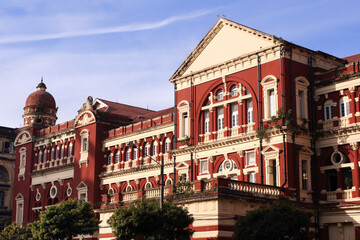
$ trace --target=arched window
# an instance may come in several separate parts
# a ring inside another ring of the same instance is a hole
[[[130,160],[131,152],[131,148],[128,148],[126,151],[125,161],[129,161]]]
[[[116,153],[114,161],[115,164],[119,163],[120,156],[120,152],[119,149]]]
[[[230,95],[231,97],[235,97],[238,96],[238,87],[235,85],[233,85],[230,89]]]
[[[72,144],[71,142],[68,146],[68,157],[71,157],[72,155]]]
[[[149,155],[149,151],[150,147],[149,144],[146,144],[144,147],[143,154],[144,152],[144,157],[150,156]]]
[[[150,189],[153,187],[151,182],[147,182],[144,186],[144,188],[145,190]]]
[[[350,102],[347,96],[343,96],[342,98],[341,96],[339,103],[340,107],[339,111],[340,109],[340,117],[345,117],[349,115],[350,113],[350,109],[349,105],[350,106],[349,102]]]
[[[55,159],[59,159],[59,148],[57,145],[55,155]]]
[[[239,125],[239,120],[237,119],[239,119],[238,115],[239,117],[238,110],[238,104],[236,103],[232,104],[231,105],[231,114],[232,118],[231,119],[231,123],[232,127],[235,127]]]
[[[54,160],[54,148],[52,148],[51,151],[51,155],[50,160]]]
[[[327,100],[324,104],[324,118],[325,120],[329,120],[333,119],[334,115],[334,105],[332,100]]]
[[[47,159],[46,154],[47,153],[46,148],[43,153],[43,163],[45,163]]]
[[[152,154],[153,156],[157,155],[157,149],[158,145],[156,141],[154,141],[153,145]]]
[[[249,100],[246,100],[246,104],[247,112],[246,111],[247,117],[247,123],[250,124],[248,123],[253,123],[253,103],[251,99],[247,99]]]
[[[40,164],[42,159],[42,153],[40,150],[38,153],[38,164]]]
[[[63,159],[64,155],[64,145],[61,145],[60,155],[60,159]]]
[[[217,101],[223,100],[224,94],[223,95],[223,90],[221,89],[217,91],[216,96]]]
[[[0,166],[0,180],[5,180],[5,181],[9,180],[9,176],[7,170],[4,168],[6,167]]]
[[[133,187],[129,184],[126,188],[125,190],[126,192],[130,192],[133,191]]]
[[[138,152],[137,148],[134,148],[133,151],[133,157],[134,161],[136,158],[137,160]]]
[[[164,142],[165,142],[165,150],[164,148],[165,153],[169,151],[170,149],[171,140],[168,138],[166,138]]]
[[[110,153],[109,152],[107,164],[110,165],[112,164],[112,154]]]
[[[204,114],[204,134],[206,134],[210,132],[209,126],[210,126],[209,111],[205,111]]]

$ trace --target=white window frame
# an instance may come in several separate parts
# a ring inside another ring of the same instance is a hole
[[[348,117],[350,114],[350,101],[347,96],[344,96],[340,98],[339,105],[340,117]]]
[[[165,153],[169,151],[170,149],[171,140],[168,138],[166,138],[165,143],[165,150],[164,148],[165,152]]]
[[[238,103],[234,103],[232,104],[231,105],[231,125],[232,127],[236,127],[239,126],[239,120],[238,107]]]
[[[134,148],[133,151],[133,160],[136,160],[138,157],[138,152],[137,148]]]
[[[44,149],[43,153],[43,157],[42,161],[44,164],[47,160],[47,149]]]
[[[247,101],[246,99],[246,103],[247,119],[247,124],[253,123],[253,103],[252,99],[248,99]]]
[[[204,114],[204,134],[208,134],[210,131],[210,124],[209,111],[205,111]]]
[[[36,163],[41,164],[42,160],[42,151],[39,151],[38,154],[38,162]]]
[[[189,102],[188,102],[184,100],[178,104],[179,118],[179,136],[178,140],[183,140],[189,137],[190,135],[190,131],[189,133],[190,127],[189,129],[190,123],[190,111],[189,113],[190,106]]]
[[[125,157],[125,160],[127,163],[130,159],[131,153],[131,149],[129,149],[131,148],[127,149]]]
[[[64,145],[62,144],[60,148],[60,159],[63,159],[64,157]]]
[[[73,144],[71,143],[69,144],[68,145],[68,157],[71,157],[72,155],[72,150]]]
[[[332,120],[334,117],[334,107],[335,107],[333,102],[330,100],[329,100],[325,102],[324,107],[324,120],[327,121]]]
[[[150,145],[147,143],[144,147],[144,157],[148,157],[149,155]]]
[[[295,79],[296,91],[296,105],[297,123],[299,124],[303,124],[302,119],[308,119],[308,100],[307,102],[308,96],[308,89],[309,83],[307,79],[303,77],[298,77]]]
[[[264,110],[264,120],[270,120],[272,116],[276,116],[278,109],[278,93],[277,84],[278,80],[275,76],[271,75],[267,75],[261,82],[262,87],[263,85],[263,90]],[[272,98],[271,96],[272,100],[269,95],[272,90],[274,94]]]
[[[238,87],[235,83],[235,85],[232,85],[230,89],[230,97],[237,97],[238,95]]]
[[[80,156],[79,165],[81,169],[82,163],[86,163],[86,167],[88,167],[88,163],[89,145],[89,137],[90,131],[87,129],[85,129],[80,132],[81,142],[81,147]]]
[[[152,156],[156,156],[158,153],[157,149],[158,151],[158,145],[156,141],[153,142],[152,151]]]
[[[27,153],[27,149],[25,147],[21,147],[23,148],[20,148],[19,152],[20,157],[19,168],[18,180],[20,181],[20,178],[24,178],[22,179],[25,180],[25,173],[27,157],[26,158]]]
[[[206,159],[202,160],[200,160],[200,170],[202,174],[207,173],[209,173],[209,161]]]
[[[120,150],[117,150],[116,155],[115,153],[114,164],[118,164],[120,161]]]
[[[256,183],[256,172],[254,171],[250,172],[248,174],[249,183]]]
[[[107,158],[107,165],[112,165],[112,155],[114,154],[110,153]]]
[[[15,199],[16,203],[16,224],[20,226],[24,225],[23,224],[24,207],[24,197],[20,192],[16,197]]]
[[[265,159],[264,158],[265,162],[266,180],[266,184],[269,185],[270,185],[270,175],[271,175],[268,170],[270,166],[270,161],[275,161],[276,173],[276,186],[280,186],[280,159],[279,155],[280,151],[278,148],[270,145],[263,149],[262,153]]]
[[[312,189],[311,168],[311,157],[314,153],[313,151],[306,147],[299,152],[299,177],[300,197],[310,198],[309,197],[307,193],[308,191],[309,193]],[[307,174],[307,184],[306,188],[308,189],[302,189],[304,188],[302,180],[303,180],[302,176],[302,172],[303,166],[302,167],[303,161],[306,161],[307,163],[307,170],[306,168]],[[301,191],[305,192],[303,195],[301,192]]]
[[[246,152],[246,166],[256,166],[256,155],[255,151],[250,151]],[[250,159],[252,155],[253,159]]]
[[[224,108],[222,107],[218,107],[216,112],[217,114],[217,130],[219,131],[224,130]]]
[[[80,183],[77,188],[78,192],[78,200],[81,201],[86,201],[87,203],[88,199],[88,185],[83,181],[81,182]],[[86,197],[81,197],[84,196]]]
[[[224,98],[224,91],[221,89],[219,89],[216,93],[216,100],[219,101],[223,100]]]

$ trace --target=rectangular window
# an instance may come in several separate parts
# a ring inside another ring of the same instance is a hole
[[[256,164],[255,153],[256,152],[248,152],[246,156],[247,160],[247,165],[250,166],[254,165]]]
[[[43,157],[43,163],[47,162],[46,161],[46,150],[44,150]]]
[[[126,160],[124,161],[129,161],[130,159],[130,151],[127,151],[126,154]]]
[[[217,108],[217,123],[218,129],[216,130],[220,130],[224,129],[224,111],[222,107],[221,108]]]
[[[40,151],[38,154],[38,164],[40,164],[42,159],[42,154]]]
[[[302,189],[304,190],[308,190],[308,161],[304,160],[302,160],[302,177],[301,175],[302,181]]]
[[[4,191],[0,191],[0,207],[4,207],[5,201],[5,192]]]
[[[157,144],[153,144],[153,155],[154,157],[157,153]]]
[[[147,146],[145,146],[144,151],[144,157],[147,157],[149,154],[148,155],[149,151],[149,147]]]
[[[137,149],[135,149],[137,148],[133,149],[133,159],[137,159]]]
[[[333,104],[328,104],[324,106],[325,120],[329,120],[333,119],[334,115],[334,109]]]
[[[299,117],[301,118],[305,118],[304,111],[304,102],[303,104],[304,98],[304,93],[303,91],[299,91],[298,93],[299,109]]]
[[[18,203],[17,206],[17,216],[16,223],[21,226],[22,226],[23,220],[23,205],[22,203]]]
[[[204,132],[205,134],[210,132],[209,129],[209,113],[207,110],[204,114]]]
[[[252,183],[256,183],[256,173],[254,172],[250,172],[249,175],[249,182]]]
[[[237,104],[233,104],[231,105],[232,119],[232,127],[235,127],[239,125],[238,120],[238,104],[236,103]]]
[[[189,135],[189,128],[188,115],[189,114],[185,113],[183,115],[183,127],[184,125],[183,132],[183,137],[185,137]]]
[[[69,145],[68,148],[68,156],[69,158],[72,154],[72,145]]]
[[[88,139],[87,138],[83,138],[83,146],[82,144],[83,150],[82,148],[83,152],[89,151],[88,150]]]
[[[21,167],[25,167],[26,160],[26,156],[24,152],[21,156],[20,168]]]
[[[110,153],[108,156],[108,165],[111,165],[112,163],[112,156]]]
[[[248,123],[253,123],[253,104],[252,100],[248,100],[246,101],[247,113],[247,123],[250,124]]]
[[[167,141],[165,141],[165,152],[168,152],[169,150],[170,143]]]
[[[115,156],[115,164],[119,163],[119,161],[120,155],[118,151]]]
[[[349,115],[350,113],[349,105],[349,101],[343,101],[345,102],[341,102],[340,105],[340,115],[341,117],[345,117]]]
[[[55,159],[58,159],[59,157],[59,148],[56,148],[55,155]]]
[[[82,202],[87,201],[87,194],[85,193],[80,193],[79,197],[79,201]]]
[[[277,115],[276,114],[275,103],[275,94],[274,90],[269,90],[269,109],[270,117],[273,116]]]
[[[201,173],[208,173],[209,172],[208,167],[208,160],[203,160],[199,163],[201,163]]]

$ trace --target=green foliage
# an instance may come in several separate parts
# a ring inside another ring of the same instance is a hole
[[[112,228],[113,233],[117,240],[128,240],[140,237],[142,237],[146,240],[178,239],[177,240],[189,239],[193,232],[192,230],[188,228],[193,221],[194,220],[187,210],[170,202],[164,202],[163,209],[160,209],[158,202],[150,200],[143,200],[127,207],[121,207],[116,210],[113,215],[109,218],[108,222]]]
[[[270,207],[262,208],[247,212],[246,216],[240,217],[236,223],[235,230],[233,237],[234,240],[258,240],[256,239],[271,240],[289,239],[292,240],[303,240],[312,239],[313,232],[309,232],[310,222],[312,215],[311,213],[299,209],[291,203],[287,201],[274,202]]]
[[[307,121],[306,119],[302,119],[302,125],[294,124],[294,120],[291,116],[292,112],[292,109],[289,109],[287,112],[280,108],[275,116],[272,116],[270,121],[269,121],[260,128],[262,129],[257,130],[257,137],[260,139],[264,139],[266,136],[267,132],[274,128],[278,129],[283,132],[288,131],[289,131],[297,135],[302,132],[307,132],[306,125]]]
[[[173,190],[173,195],[170,196],[174,198],[172,199],[182,199],[187,198],[194,194],[194,192],[192,188],[192,186],[189,181],[184,181],[180,175],[178,182]]]
[[[30,229],[25,227],[22,227],[14,223],[12,223],[12,224],[4,228],[0,233],[0,240],[23,240],[30,239],[31,234],[32,236]]]
[[[30,227],[34,237],[34,239],[47,239],[52,240],[61,239],[71,239],[76,236],[80,234],[93,234],[98,228],[100,222],[96,217],[92,210],[91,204],[88,202],[84,202],[80,203],[75,199],[69,199],[69,200],[60,202],[60,203],[49,207],[41,213],[39,221],[32,223]]]

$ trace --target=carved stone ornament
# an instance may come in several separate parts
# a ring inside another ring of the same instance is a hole
[[[15,144],[13,145],[18,146],[31,142],[32,142],[32,137],[30,132],[26,131],[21,131],[23,132],[20,132],[17,136],[15,140]]]
[[[95,118],[93,114],[94,113],[92,113],[88,111],[87,111],[83,113],[77,117],[75,126],[78,127],[90,124],[91,123],[95,122]]]

